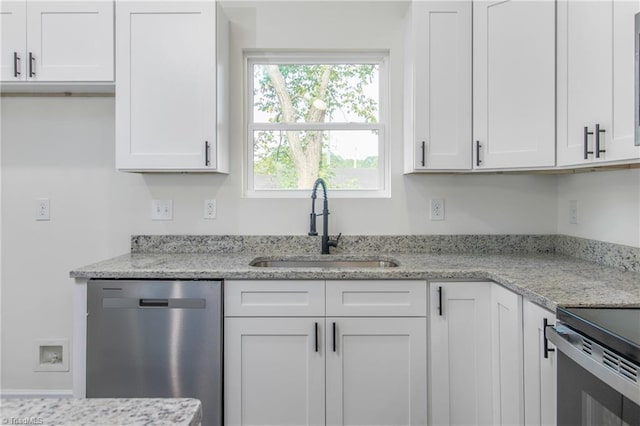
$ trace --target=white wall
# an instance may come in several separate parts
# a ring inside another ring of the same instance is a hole
[[[633,170],[612,171],[558,176],[558,233],[573,236],[604,241],[636,247],[640,247],[640,169]],[[577,201],[578,211],[578,224],[570,224],[569,208],[571,199]]]
[[[250,9],[237,7],[228,12],[233,19],[232,56],[231,173],[227,175],[193,174],[129,174],[114,171],[114,99],[108,98],[2,98],[2,131],[2,254],[2,389],[70,389],[70,373],[34,373],[31,366],[34,339],[71,338],[72,282],[68,277],[69,269],[128,252],[130,234],[306,234],[311,199],[272,200],[242,198],[242,86],[241,49],[257,47],[314,47],[326,42],[329,46],[387,48],[391,50],[391,123],[392,199],[331,199],[331,233],[360,234],[463,234],[467,233],[550,234],[557,232],[557,178],[553,176],[502,175],[402,176],[402,54],[401,9],[395,4],[377,3],[379,12],[370,4],[346,7],[336,1],[309,8],[308,21],[298,24],[293,34],[273,32],[284,25],[264,18],[287,20],[294,3],[282,4],[277,13],[271,8]],[[151,199],[174,199],[174,220],[168,223],[149,220]],[[446,221],[429,222],[427,206],[430,198],[446,199]],[[34,219],[36,198],[51,198],[51,221],[38,223]],[[218,199],[218,219],[203,220],[203,199]],[[351,28],[350,37],[327,32],[325,24],[329,18],[333,28]]]

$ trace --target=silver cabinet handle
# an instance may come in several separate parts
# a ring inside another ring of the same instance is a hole
[[[480,141],[476,141],[476,166],[479,167],[482,162],[480,159],[480,149],[482,146],[480,143]]]
[[[424,167],[425,167],[426,163],[425,156],[426,146],[426,142],[424,141],[422,141],[421,146],[421,166]]]
[[[210,166],[210,145],[208,141],[205,141],[205,166]]]

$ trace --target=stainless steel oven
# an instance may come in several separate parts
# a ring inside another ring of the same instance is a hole
[[[557,395],[557,425],[608,426],[640,426],[640,309],[594,308],[558,308],[556,326],[547,330],[547,337],[558,349],[557,374],[558,384]]]

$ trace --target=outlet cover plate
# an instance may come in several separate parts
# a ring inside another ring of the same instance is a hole
[[[35,221],[50,221],[50,199],[36,199],[35,216]]]
[[[445,216],[444,207],[445,209],[444,199],[430,199],[430,221],[443,221]]]
[[[216,200],[214,199],[210,199],[208,200],[204,200],[204,219],[216,219],[217,213],[217,207]]]
[[[569,223],[572,224],[578,224],[578,204],[577,200],[570,200],[569,203]]]

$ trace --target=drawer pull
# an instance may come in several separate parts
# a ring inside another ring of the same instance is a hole
[[[332,346],[333,352],[336,352],[337,341],[336,330],[336,324],[334,321],[332,324]]]
[[[315,322],[315,326],[314,327],[315,331],[314,340],[315,348],[315,352],[318,352],[319,349],[318,344],[318,322]]]

